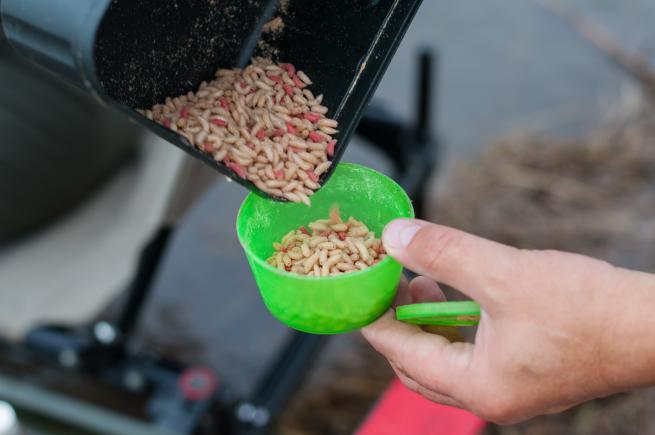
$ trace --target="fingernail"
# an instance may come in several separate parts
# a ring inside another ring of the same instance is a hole
[[[415,221],[408,219],[400,219],[395,221],[394,221],[385,228],[383,236],[383,241],[385,246],[392,249],[402,249],[408,246],[417,232],[421,228]]]

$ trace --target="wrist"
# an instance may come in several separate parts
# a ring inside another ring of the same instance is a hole
[[[604,350],[602,363],[607,382],[613,390],[619,391],[637,387],[655,385],[655,275],[614,267],[615,279],[607,282],[604,317],[599,324],[604,331]]]

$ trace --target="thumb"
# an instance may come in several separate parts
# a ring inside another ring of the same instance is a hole
[[[508,283],[517,270],[520,251],[514,248],[491,241],[451,228],[413,219],[398,219],[387,225],[383,234],[384,247],[390,255],[413,271],[460,290],[482,304],[491,301],[485,290],[491,283]]]

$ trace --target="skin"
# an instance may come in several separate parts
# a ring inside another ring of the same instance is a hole
[[[403,383],[409,388],[436,402],[467,409],[487,420],[502,424],[515,423],[537,415],[558,412],[585,401],[642,386],[655,385],[655,336],[651,333],[655,318],[651,313],[655,303],[655,277],[649,274],[623,269],[589,257],[556,251],[531,251],[517,249],[449,228],[418,220],[401,219],[391,223],[384,229],[383,240],[387,252],[411,270],[423,276],[401,283],[397,299],[398,304],[446,300],[435,280],[464,292],[482,306],[482,315],[474,343],[454,342],[416,326],[396,321],[393,309],[362,331],[365,338],[387,359]]]

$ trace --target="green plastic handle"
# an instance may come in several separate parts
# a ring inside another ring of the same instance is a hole
[[[480,319],[480,307],[478,303],[471,301],[454,301],[450,302],[443,302],[423,303],[400,306],[396,308],[396,319],[408,323],[422,325],[459,326],[474,326],[478,324]]]

